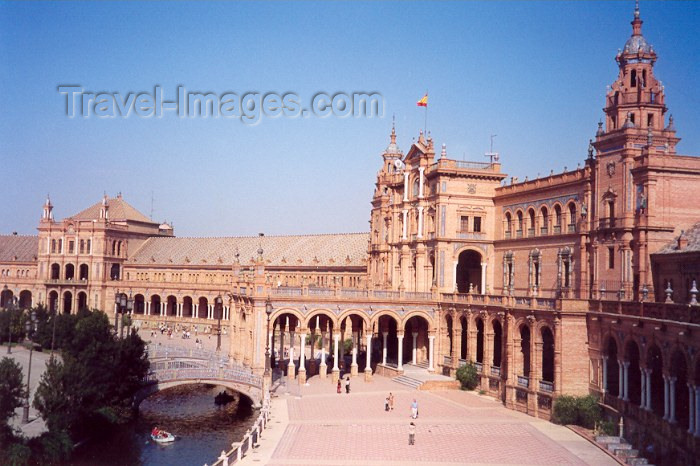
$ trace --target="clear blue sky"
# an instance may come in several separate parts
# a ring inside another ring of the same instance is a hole
[[[105,190],[111,197],[121,190],[126,200],[148,215],[154,195],[154,219],[173,221],[177,236],[213,236],[367,231],[374,181],[395,113],[400,146],[405,152],[423,125],[423,112],[414,104],[428,88],[430,95],[428,126],[437,144],[446,143],[450,158],[484,160],[490,134],[497,134],[495,147],[502,155],[503,171],[522,178],[581,163],[602,112],[606,88],[618,74],[614,56],[630,35],[634,2],[370,2],[362,3],[322,2],[72,3],[0,3],[0,173],[0,233],[34,234],[47,191],[60,219],[99,201]],[[266,118],[254,127],[229,119],[181,119],[170,113],[162,118],[66,118],[65,99],[56,89],[59,84],[79,84],[88,91],[145,92],[160,84],[169,99],[181,83],[188,89],[217,92],[295,92],[304,98],[320,91],[377,91],[385,97],[385,118]],[[642,31],[659,55],[655,73],[666,85],[667,101],[681,139],[678,153],[700,155],[700,52],[700,2],[659,2],[641,1]]]

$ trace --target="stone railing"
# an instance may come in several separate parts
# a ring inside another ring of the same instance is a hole
[[[443,358],[443,365],[446,366],[451,366],[452,364],[452,357],[448,356],[445,355]]]
[[[474,363],[478,374],[482,374],[483,370],[483,364],[479,362],[476,362]]]
[[[169,368],[152,369],[145,378],[144,382],[158,383],[182,380],[222,380],[240,383],[254,387],[262,387],[262,380],[261,376],[254,374],[245,368],[239,367],[232,367],[228,368],[220,367],[175,367]]]
[[[192,359],[197,359],[221,362],[221,363],[228,364],[227,356],[223,353],[219,353],[202,349],[190,348],[186,348],[177,346],[161,345],[152,344],[147,346],[147,351],[149,360],[164,358],[167,359],[183,358]]]
[[[618,314],[624,316],[681,322],[700,325],[700,307],[688,304],[662,303],[652,302],[613,301],[597,300],[590,300],[591,305],[590,309],[595,312],[614,314]]]
[[[517,376],[517,383],[519,387],[525,388],[529,388],[529,377],[521,376]]]
[[[498,377],[500,378],[501,372],[501,371],[500,367],[495,366],[491,366],[491,376]]]
[[[539,390],[542,392],[548,393],[552,393],[554,390],[554,384],[551,382],[540,380],[539,383]]]
[[[263,406],[258,417],[251,428],[248,430],[240,442],[232,443],[230,451],[223,450],[212,466],[227,466],[239,462],[257,446],[262,438],[262,434],[268,425],[270,417],[270,399],[268,394],[263,402]]]

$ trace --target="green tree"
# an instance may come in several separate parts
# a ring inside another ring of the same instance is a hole
[[[13,360],[7,357],[3,357],[0,361],[0,431],[0,436],[5,437],[11,434],[11,430],[9,426],[9,422],[15,415],[15,409],[22,406],[25,395],[25,388],[23,384],[23,379],[21,366]]]
[[[50,361],[40,383],[35,399],[35,404],[52,433],[69,432],[73,438],[82,438],[104,428],[108,424],[118,419],[124,408],[129,406],[133,396],[140,387],[149,367],[143,340],[134,332],[121,339],[115,338],[108,317],[101,310],[76,315],[74,328],[65,332],[66,338],[62,345],[62,363],[54,359]]]
[[[456,378],[460,381],[462,389],[467,390],[471,390],[475,389],[479,382],[479,378],[477,370],[475,365],[471,361],[469,363],[459,368],[456,373]]]

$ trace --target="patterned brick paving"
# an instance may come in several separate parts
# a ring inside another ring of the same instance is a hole
[[[382,382],[378,384],[354,384],[359,390],[350,394],[337,394],[327,382],[313,387],[304,387],[296,393],[301,396],[288,395],[289,423],[268,464],[279,465],[344,465],[471,464],[499,464],[560,465],[615,464],[605,461],[606,455],[594,451],[578,456],[542,432],[548,429],[564,429],[506,409],[492,399],[461,391],[424,392]],[[416,445],[408,446],[408,427],[410,420],[410,403],[414,397],[419,401],[419,417],[416,421]],[[395,394],[395,411],[384,412],[383,403],[387,387]],[[577,442],[577,448],[596,448],[583,442]],[[579,456],[590,458],[585,463]],[[373,385],[382,391],[372,391]]]

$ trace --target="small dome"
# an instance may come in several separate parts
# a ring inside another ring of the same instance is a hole
[[[397,144],[395,142],[391,142],[388,146],[385,151],[388,154],[402,154],[401,150],[399,149]]]
[[[636,54],[641,52],[642,53],[652,53],[652,48],[651,46],[642,35],[634,35],[629,38],[625,44],[623,51],[626,53]]]
[[[169,224],[165,223],[164,223],[159,226],[160,231],[161,230],[172,230],[172,228]]]

